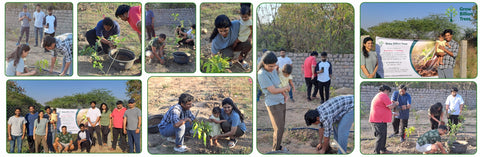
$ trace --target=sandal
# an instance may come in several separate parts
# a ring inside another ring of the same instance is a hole
[[[231,139],[229,142],[228,147],[229,145],[229,149],[230,148],[236,147],[235,146],[237,142],[236,139]]]

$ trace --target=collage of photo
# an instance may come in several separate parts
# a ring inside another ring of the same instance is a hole
[[[117,156],[127,152],[131,156],[221,155],[274,156],[290,155],[299,156],[320,155],[367,156],[383,154],[407,156],[423,156],[427,154],[443,154],[473,156],[477,154],[477,126],[478,40],[478,2],[440,2],[429,0],[422,2],[373,2],[348,0],[344,2],[288,2],[258,1],[210,2],[198,0],[182,2],[141,1],[86,2],[68,1],[64,2],[42,1],[24,2],[8,1],[2,3],[4,32],[2,33],[5,63],[3,67],[6,108],[4,112],[4,142],[2,156],[28,156],[32,153],[42,156],[51,156],[91,154],[103,156]]]

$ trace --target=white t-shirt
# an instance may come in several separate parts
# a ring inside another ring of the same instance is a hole
[[[454,97],[451,95],[448,96],[446,101],[445,104],[450,106],[449,107],[448,113],[452,115],[459,115],[460,113],[460,105],[464,104],[464,101],[461,95],[458,94]]]
[[[90,119],[90,121],[94,123],[97,119],[97,118],[101,116],[101,111],[97,108],[94,109],[90,108],[89,108],[86,115],[88,119],[89,117]],[[94,126],[98,126],[100,124],[98,123]],[[88,126],[91,126],[90,122],[89,124],[88,122]]]
[[[39,12],[35,11],[34,14],[35,21],[34,22],[34,26],[38,28],[43,28],[43,20],[45,16],[45,13],[42,11]]]
[[[320,71],[323,66],[324,71],[322,72],[324,73],[318,73],[317,76],[317,80],[321,82],[326,82],[330,80],[330,66],[331,66],[328,61],[322,62],[321,61],[316,65],[320,68],[318,70]]]
[[[277,64],[279,67],[279,72],[280,74],[282,70],[284,66],[284,65],[288,64],[292,64],[292,61],[289,57],[285,56],[284,58],[280,57],[277,58]]]
[[[56,17],[53,15],[47,15],[45,18],[45,25],[47,24],[50,26],[46,29],[44,29],[44,32],[47,33],[51,34],[55,32],[54,26],[55,28],[55,23]]]
[[[248,21],[246,21],[240,20],[240,27],[238,39],[239,40],[242,42],[248,41],[247,40],[248,38],[251,33],[250,26],[252,26],[252,22],[250,18]]]

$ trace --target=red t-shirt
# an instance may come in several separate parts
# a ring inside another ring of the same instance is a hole
[[[391,100],[390,100],[388,95],[382,92],[380,92],[374,97],[371,104],[369,122],[372,123],[387,123],[391,122],[392,117],[392,113],[390,109],[386,106],[392,104]]]
[[[133,30],[134,30],[139,33],[141,33],[139,29],[138,27],[137,29],[137,23],[141,22],[141,6],[133,6],[135,7],[131,7],[128,13],[129,18],[128,21]]]
[[[314,56],[310,56],[306,58],[303,66],[304,68],[304,77],[307,78],[311,78],[312,74],[312,70],[311,68],[312,66],[316,66],[316,57]],[[315,72],[314,76],[318,75]]]
[[[113,126],[115,128],[123,128],[123,117],[126,110],[126,109],[124,106],[122,109],[118,110],[117,108],[113,109],[112,113],[111,114]]]

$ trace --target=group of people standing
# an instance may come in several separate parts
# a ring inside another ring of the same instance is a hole
[[[394,91],[391,96],[391,98],[388,97],[392,90],[388,85],[381,85],[379,88],[379,92],[371,101],[369,121],[372,125],[376,139],[374,153],[381,154],[391,154],[393,152],[386,149],[387,132],[387,123],[392,123],[393,129],[394,133],[387,137],[390,138],[397,136],[400,132],[400,142],[404,142],[406,137],[405,131],[408,126],[409,114],[412,107],[412,99],[409,93],[407,93],[407,85],[401,85],[398,87],[398,91]],[[438,102],[430,106],[428,112],[428,116],[431,123],[431,130],[419,137],[417,141],[417,150],[424,153],[435,153],[440,149],[442,153],[446,153],[441,144],[436,143],[441,141],[440,135],[445,135],[448,131],[444,121],[444,116],[446,113],[449,124],[459,124],[459,116],[463,110],[464,102],[461,95],[457,94],[458,90],[455,86],[450,90],[451,94],[447,98],[445,105],[445,114],[444,112],[442,103]],[[394,117],[392,122],[392,115]]]
[[[110,111],[106,103],[101,104],[100,109],[96,107],[96,102],[92,101],[86,115],[86,122],[79,125],[80,130],[75,137],[67,131],[67,126],[57,127],[58,117],[56,110],[48,106],[43,110],[36,112],[35,106],[29,106],[29,113],[22,117],[20,108],[15,108],[15,115],[9,118],[8,123],[8,139],[10,142],[10,153],[14,153],[14,148],[17,147],[17,153],[21,153],[22,141],[26,136],[28,143],[29,153],[53,152],[60,153],[64,151],[70,152],[74,150],[85,150],[89,153],[92,147],[97,144],[101,147],[107,147],[109,133],[112,132],[112,142],[110,150],[112,151],[116,150],[117,142],[120,137],[119,145],[123,152],[140,153],[140,139],[141,117],[141,110],[135,106],[135,100],[131,98],[128,102],[128,109],[124,107],[122,101],[117,101],[116,108]],[[59,134],[56,130],[61,129]],[[96,134],[96,139],[94,136],[94,131]],[[128,136],[128,146],[127,143],[127,134]]]

